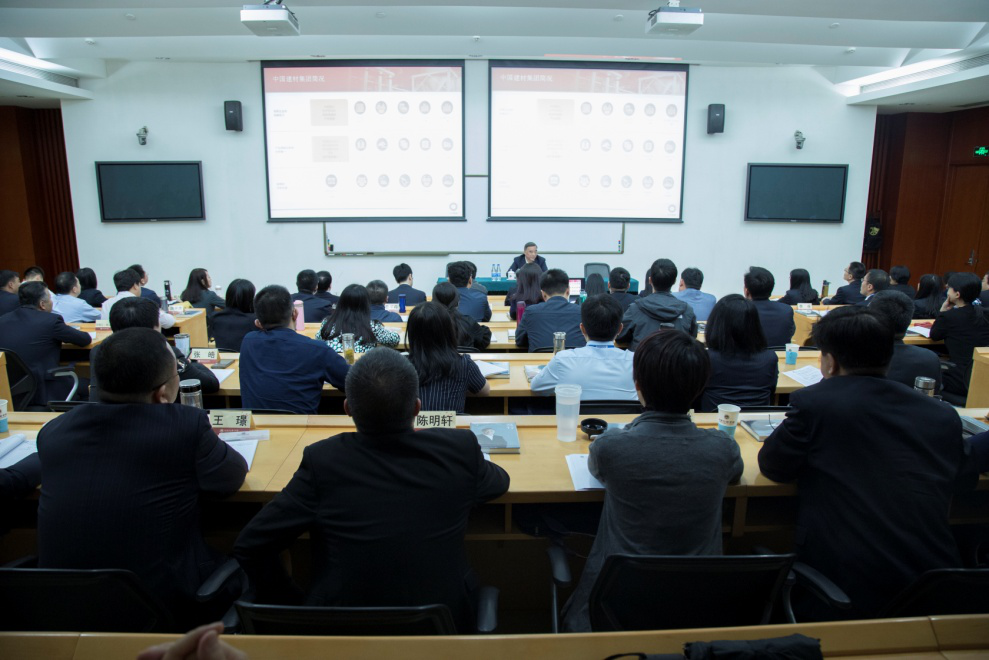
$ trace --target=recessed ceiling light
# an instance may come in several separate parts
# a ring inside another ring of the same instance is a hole
[[[325,58],[326,56],[327,55],[319,54],[313,54],[309,56],[313,58]]]
[[[851,55],[855,53],[857,49],[854,47],[848,47],[844,52],[844,54],[849,55]]]
[[[840,27],[840,23],[836,22],[829,24],[829,29],[836,29]]]
[[[137,20],[137,18],[135,14],[131,13],[127,13],[123,16],[128,20],[133,21]]]
[[[17,95],[17,98],[35,98],[34,96],[28,95]]]
[[[912,102],[903,102],[905,103],[900,103],[897,105],[902,106],[913,106],[916,104]]]
[[[480,58],[484,56],[481,54],[468,54],[468,57],[473,58]]]
[[[384,19],[387,15],[384,11],[379,11],[375,13],[375,18],[380,19]]]
[[[622,14],[618,14],[613,17],[614,22],[620,22],[624,20],[624,15]]]
[[[84,43],[88,45],[93,46],[97,44],[96,40],[92,38],[84,38]]]
[[[159,61],[167,61],[171,59],[170,57],[164,56],[156,56],[155,59]]]

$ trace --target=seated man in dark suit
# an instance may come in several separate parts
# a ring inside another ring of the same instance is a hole
[[[289,484],[248,523],[236,541],[234,555],[258,586],[258,601],[348,607],[447,604],[463,633],[472,631],[473,588],[478,584],[464,551],[464,536],[471,508],[507,492],[509,477],[501,467],[484,459],[475,436],[468,430],[446,429],[413,430],[413,422],[420,408],[418,375],[408,359],[391,349],[378,347],[362,355],[347,375],[344,409],[353,419],[357,431],[342,433],[305,447],[301,464]],[[277,555],[305,532],[309,532],[315,574],[307,597],[290,581]]]
[[[21,282],[17,272],[9,270],[2,270],[0,273],[0,316],[16,310],[20,305],[17,292]]]
[[[841,286],[833,297],[822,300],[822,304],[828,305],[853,304],[863,301],[865,296],[861,293],[862,278],[866,275],[866,267],[860,262],[851,262],[844,270],[843,278],[848,284]]]
[[[72,382],[69,378],[49,376],[48,371],[58,367],[63,342],[82,347],[89,345],[93,338],[87,333],[66,325],[61,315],[51,313],[53,305],[51,294],[43,282],[35,281],[22,284],[18,290],[20,307],[0,318],[0,347],[14,351],[26,364],[36,380],[37,388],[34,396],[28,405],[34,406],[45,405],[48,401],[64,400],[71,390]],[[79,393],[85,392],[86,382],[81,382]]]
[[[248,469],[244,458],[216,436],[203,409],[172,404],[180,386],[175,357],[161,333],[147,328],[131,328],[116,332],[102,342],[100,361],[95,365],[102,403],[80,406],[52,420],[38,432],[38,445],[44,483],[38,510],[38,565],[43,568],[117,568],[131,570],[173,613],[181,630],[220,616],[229,602],[219,604],[223,609],[196,603],[195,593],[200,585],[213,570],[220,556],[206,546],[199,527],[199,501],[202,496],[225,497],[239,490]]]
[[[303,301],[304,323],[319,323],[333,312],[333,303],[328,300],[320,298],[315,295],[317,284],[317,276],[315,270],[307,269],[298,273],[296,283],[298,292],[290,296],[292,301]]]
[[[149,276],[141,264],[135,264],[128,267],[139,275],[140,279],[139,283],[140,287],[140,297],[147,299],[156,305],[157,308],[161,309],[161,299],[153,290],[145,286],[149,281]]]
[[[250,333],[243,338],[239,360],[242,403],[247,408],[288,410],[302,414],[315,414],[318,410],[323,384],[327,382],[339,389],[343,388],[348,366],[344,358],[327,346],[326,342],[310,338],[296,332],[294,326],[297,316],[287,289],[276,284],[262,289],[255,298],[254,307],[257,318],[255,323],[261,332]]]
[[[463,261],[448,263],[447,270],[447,278],[457,289],[460,298],[459,309],[462,314],[480,322],[490,321],[492,313],[486,295],[472,288],[473,281],[469,265]]]
[[[136,327],[149,328],[160,332],[158,310],[151,301],[145,298],[130,297],[121,300],[113,306],[110,312],[110,325],[113,332],[118,332],[127,328]],[[180,381],[190,379],[199,380],[203,394],[216,393],[219,388],[219,381],[210,368],[195,361],[189,360],[175,345],[169,345],[175,357]],[[91,401],[98,401],[100,384],[97,375],[98,371],[95,366],[100,359],[101,345],[95,345],[90,352],[91,377],[89,388]]]
[[[626,345],[633,351],[643,339],[661,328],[675,328],[696,337],[698,332],[696,317],[690,305],[672,295],[671,288],[677,280],[678,271],[675,263],[668,259],[662,258],[653,262],[646,278],[649,294],[630,305],[622,319],[624,329],[615,342],[619,344]]]
[[[366,287],[370,303],[370,318],[384,323],[401,323],[402,319],[400,315],[392,311],[386,310],[384,306],[388,296],[388,292],[386,284],[380,280],[374,280],[368,283]]]
[[[935,394],[940,392],[942,384],[940,361],[937,353],[924,347],[905,344],[903,340],[911,322],[914,308],[912,300],[898,291],[886,290],[875,294],[870,303],[869,308],[890,326],[894,334],[894,350],[887,373],[887,378],[914,388],[916,377],[927,377],[935,380]]]
[[[917,290],[909,284],[911,273],[907,266],[892,266],[889,272],[890,284],[890,289],[901,292],[908,296],[912,300],[916,297]]]
[[[401,263],[393,268],[393,275],[398,285],[396,288],[388,292],[388,302],[395,304],[399,303],[399,295],[405,295],[406,305],[413,306],[425,302],[427,297],[425,292],[413,288],[413,273],[411,268],[405,263]]]
[[[638,300],[638,295],[627,293],[630,286],[631,276],[627,269],[620,267],[616,267],[609,272],[608,289],[611,295],[622,307],[623,313],[627,310],[630,305]]]
[[[864,296],[864,300],[854,304],[859,306],[866,307],[870,305],[872,297],[877,293],[885,290],[890,287],[890,282],[889,275],[884,271],[880,269],[870,269],[863,278],[860,289],[860,293]]]
[[[329,302],[331,306],[335,306],[339,299],[339,297],[331,293],[330,290],[332,283],[332,275],[327,271],[323,270],[316,273],[317,281],[315,296],[320,299]]]
[[[781,346],[790,342],[795,331],[795,323],[793,317],[793,308],[785,304],[769,300],[775,284],[774,276],[767,269],[759,267],[750,267],[744,278],[744,296],[753,301],[757,309],[768,346]]]
[[[821,611],[813,599],[795,601],[798,620],[871,618],[901,590],[927,570],[961,566],[960,558],[947,520],[953,493],[975,487],[975,475],[966,470],[967,452],[958,415],[950,406],[884,377],[893,352],[893,332],[876,314],[863,308],[849,307],[832,311],[814,326],[813,339],[822,352],[821,367],[825,380],[790,395],[791,412],[762,446],[758,463],[763,474],[773,481],[798,483],[798,500],[796,548],[798,559],[825,574],[849,595],[853,606],[849,610]]]
[[[547,265],[545,259],[538,255],[538,248],[535,242],[527,242],[524,246],[523,254],[515,257],[511,266],[509,267],[508,272],[516,272],[528,263],[535,263],[540,267],[543,272],[547,272]]]
[[[527,347],[532,353],[536,348],[554,347],[554,332],[566,332],[565,348],[573,348],[585,346],[586,342],[580,328],[581,319],[580,306],[568,302],[569,280],[567,273],[560,269],[548,269],[540,278],[540,289],[545,302],[527,308],[516,331],[516,346]]]
[[[487,297],[488,291],[486,287],[480,284],[477,280],[477,267],[473,262],[469,261],[464,262],[470,270],[471,282],[470,288],[483,294]]]

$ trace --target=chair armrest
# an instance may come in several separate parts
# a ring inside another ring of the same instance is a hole
[[[27,555],[11,561],[2,565],[2,568],[36,568],[38,559],[37,555]]]
[[[47,375],[52,377],[73,376],[75,375],[74,369],[74,365],[70,364],[71,365],[63,365],[47,370]]]
[[[491,586],[482,586],[479,591],[478,595],[477,618],[477,632],[483,634],[490,634],[495,632],[498,623],[497,614],[499,595],[499,590]]]
[[[197,591],[196,598],[198,602],[206,602],[213,599],[224,587],[229,582],[234,579],[241,581],[241,594],[246,586],[246,576],[239,564],[235,559],[229,558],[213,572],[202,584]]]
[[[547,549],[547,554],[549,558],[551,571],[551,576],[554,583],[559,587],[569,587],[572,581],[572,577],[565,549],[560,546],[552,543]]]
[[[850,598],[836,585],[823,574],[806,564],[796,561],[792,566],[792,573],[796,578],[796,583],[808,589],[817,597],[832,607],[840,609],[849,609],[852,604]]]

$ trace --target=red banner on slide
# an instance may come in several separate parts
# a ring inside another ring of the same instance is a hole
[[[435,67],[363,66],[359,67],[302,67],[264,68],[264,92],[422,92],[426,93],[443,92],[460,92],[462,88],[462,69],[458,67]]]
[[[684,95],[686,90],[686,71],[630,70],[581,68],[568,69],[554,68],[506,68],[496,67],[491,70],[491,86],[493,91],[564,92],[651,95]]]

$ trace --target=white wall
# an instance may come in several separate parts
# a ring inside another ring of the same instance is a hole
[[[245,276],[259,286],[276,282],[293,288],[295,274],[303,268],[328,269],[334,276],[334,292],[349,283],[379,278],[391,283],[390,270],[399,259],[392,257],[325,257],[321,223],[267,224],[260,73],[258,64],[138,62],[110,67],[106,78],[83,82],[96,98],[91,101],[64,101],[62,110],[81,265],[95,268],[104,292],[112,289],[112,272],[138,261],[150,272],[152,287],[161,292],[162,280],[170,279],[177,294],[193,267],[207,267],[218,285]],[[777,275],[776,293],[784,292],[790,268],[807,267],[817,287],[823,278],[839,284],[843,267],[861,254],[875,119],[874,108],[848,106],[825,79],[807,68],[692,67],[689,82],[684,211],[684,224],[627,225],[625,255],[546,256],[551,265],[580,273],[586,260],[626,266],[638,280],[655,257],[671,257],[681,269],[692,265],[705,271],[705,289],[719,295],[741,291],[741,277],[748,265],[764,265]],[[105,160],[202,160],[208,220],[204,223],[101,224],[93,162]],[[849,163],[849,178],[844,225],[817,225],[742,222],[747,162]],[[417,284],[426,290],[454,256],[405,259],[417,274]],[[465,225],[444,225],[438,232],[417,232],[410,224],[407,245],[410,251],[443,249],[444,233]],[[484,116],[470,108],[486,109],[486,88],[468,86],[468,132],[483,130]],[[244,132],[227,132],[223,122],[223,101],[234,99],[244,103]],[[708,103],[726,103],[726,133],[706,135],[706,111]],[[335,242],[343,246],[351,232],[375,232],[374,222],[334,227]],[[483,272],[493,262],[509,263],[511,255],[471,255]],[[792,134],[799,128],[808,139],[802,152],[795,150]],[[148,146],[139,147],[135,134],[145,124],[149,130]],[[508,229],[518,233],[520,245],[526,238],[525,224],[514,224]],[[486,163],[486,159],[468,151],[468,163]],[[467,149],[476,149],[479,140],[468,138]],[[485,62],[467,62],[470,67],[486,66]]]

